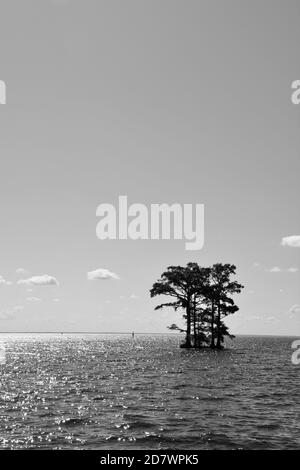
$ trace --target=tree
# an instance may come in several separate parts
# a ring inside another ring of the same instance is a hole
[[[167,327],[168,329],[174,331],[178,331],[182,333],[186,331],[182,329],[175,324],[174,323]]]
[[[211,280],[210,281],[210,297],[212,305],[211,338],[211,347],[221,349],[224,341],[224,336],[228,334],[228,329],[224,328],[221,319],[230,314],[236,313],[239,309],[235,304],[233,300],[230,296],[241,292],[243,286],[236,281],[230,278],[236,274],[236,265],[217,263],[212,266],[210,273]],[[214,342],[215,336],[215,331],[216,333],[217,343]],[[216,321],[216,330],[214,325]],[[215,317],[215,311],[216,313],[216,320]]]
[[[169,329],[186,333],[185,343],[181,346],[188,348],[194,347],[199,348],[210,343],[211,348],[215,348],[222,349],[225,336],[230,336],[228,329],[222,320],[225,317],[238,311],[238,307],[235,304],[231,296],[242,291],[243,286],[231,278],[236,272],[236,268],[234,265],[217,263],[210,267],[201,267],[196,263],[188,263],[186,267],[176,266],[171,266],[162,274],[160,279],[155,283],[150,291],[151,297],[162,295],[169,297],[170,301],[161,304],[155,307],[155,310],[161,309],[165,307],[172,307],[176,310],[183,309],[184,313],[183,317],[186,322],[186,329],[183,330],[173,323]]]
[[[191,327],[193,318],[194,306],[193,302],[197,302],[197,298],[200,294],[199,286],[201,273],[201,268],[195,263],[188,263],[187,267],[175,266],[171,266],[162,274],[160,279],[155,283],[150,291],[151,298],[160,295],[164,295],[175,298],[174,301],[161,304],[155,307],[156,310],[166,307],[173,307],[175,311],[181,308],[185,311],[186,323],[186,339],[183,346],[187,348],[192,347],[191,336]]]
[[[193,339],[194,347],[200,348],[203,343],[207,343],[207,336],[206,334],[208,317],[207,302],[207,293],[209,288],[210,272],[210,268],[201,267],[196,263],[190,263],[186,266],[191,270],[192,274],[191,280],[192,286],[191,313],[193,328]]]

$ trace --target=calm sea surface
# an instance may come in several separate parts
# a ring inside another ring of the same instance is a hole
[[[300,449],[300,367],[291,363],[291,345],[293,338],[267,337],[239,337],[224,351],[190,351],[179,349],[180,337],[171,335],[137,335],[134,343],[129,335],[16,335],[2,334],[0,339],[6,350],[6,364],[0,365],[0,449],[38,448],[45,449],[232,449]]]

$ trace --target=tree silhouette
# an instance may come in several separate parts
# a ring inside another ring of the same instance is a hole
[[[230,336],[228,329],[222,320],[225,316],[237,312],[238,308],[232,299],[231,295],[241,292],[243,286],[230,278],[236,273],[236,268],[234,265],[217,263],[210,267],[201,267],[196,263],[188,263],[186,267],[176,266],[171,266],[162,274],[160,279],[155,283],[150,291],[151,297],[162,295],[175,299],[156,306],[155,311],[167,307],[172,307],[176,311],[181,308],[184,312],[183,317],[186,323],[186,330],[179,328],[174,322],[168,329],[175,330],[186,333],[185,342],[181,347],[189,348],[193,347],[198,348],[208,344],[213,348],[222,349],[225,336]]]
[[[216,322],[216,332],[217,340],[216,347],[221,350],[224,339],[224,335],[226,335],[226,330],[222,327],[222,323],[221,319],[227,315],[236,313],[239,309],[235,304],[233,300],[230,296],[241,292],[243,286],[236,281],[230,278],[236,274],[236,266],[232,264],[227,264],[217,263],[212,266],[210,273],[211,279],[210,285],[212,298],[217,311]],[[211,347],[214,348],[214,335],[212,332]]]
[[[161,304],[155,307],[155,310],[161,309],[165,307],[172,307],[176,310],[181,308],[185,311],[186,325],[186,338],[184,346],[188,348],[192,347],[191,338],[191,328],[194,312],[194,302],[196,302],[200,294],[200,284],[201,268],[195,263],[188,263],[187,267],[175,266],[171,266],[162,274],[160,279],[155,283],[150,291],[151,298],[160,295],[164,295],[175,298],[174,301]]]

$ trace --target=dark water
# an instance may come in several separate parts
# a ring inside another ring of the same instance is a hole
[[[137,336],[134,344],[129,336],[119,335],[1,335],[0,339],[6,348],[6,364],[0,366],[0,448],[85,449],[295,449],[300,447],[300,392],[299,381],[300,367],[291,363],[291,338],[259,337],[239,337],[224,351],[188,351],[177,348],[181,338],[174,336]]]

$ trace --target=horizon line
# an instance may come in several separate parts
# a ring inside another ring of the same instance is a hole
[[[141,332],[131,330],[133,331],[120,331],[122,332],[114,331],[94,331],[96,332],[90,331],[0,331],[0,335],[3,334],[72,334],[76,335],[85,334],[108,334],[106,335],[113,334],[118,334],[131,335],[132,333],[142,335],[178,335],[182,334],[178,332]],[[246,333],[242,334],[236,333],[235,336],[244,336],[267,337],[300,337],[299,335],[283,334],[258,334]]]

